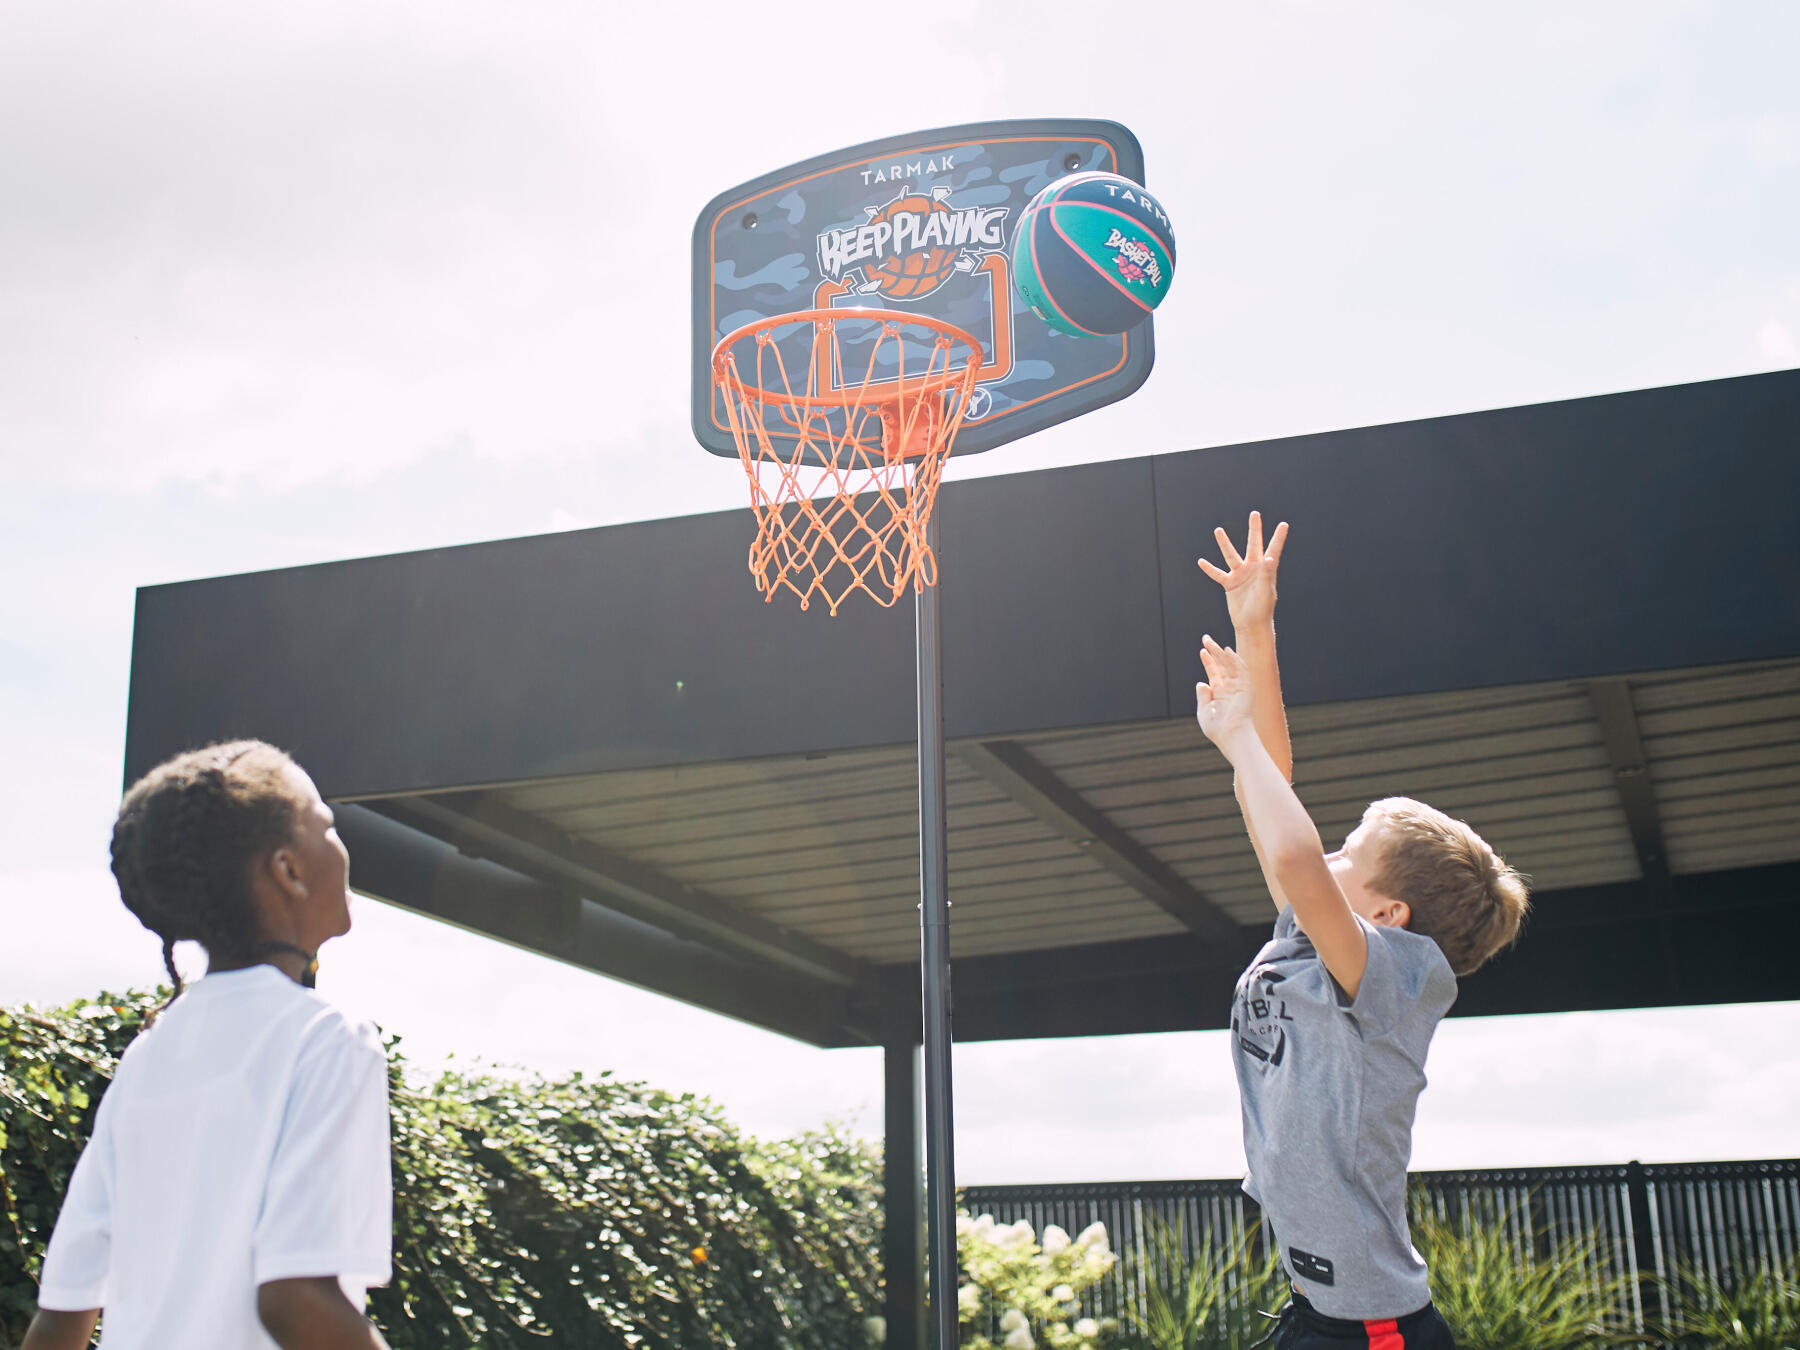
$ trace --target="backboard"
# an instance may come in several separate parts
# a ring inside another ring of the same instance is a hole
[[[976,384],[954,449],[960,453],[986,450],[1125,397],[1147,379],[1154,358],[1151,320],[1113,338],[1077,338],[1055,333],[1033,314],[1012,285],[1009,252],[1019,217],[1039,190],[1069,173],[1099,169],[1143,182],[1142,150],[1129,129],[1109,121],[1054,119],[988,122],[914,133],[835,151],[762,176],[712,199],[697,220],[693,241],[693,424],[698,441],[713,453],[736,457],[738,450],[710,367],[714,346],[729,333],[760,319],[796,311],[870,307],[930,314],[968,332],[981,346]],[[787,368],[837,388],[844,371],[812,366],[812,326],[790,325],[771,334]],[[843,370],[864,368],[858,347],[873,352],[875,325],[845,324],[839,335]]]

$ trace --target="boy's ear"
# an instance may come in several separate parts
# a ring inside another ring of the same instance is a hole
[[[1371,920],[1378,925],[1409,928],[1411,919],[1410,906],[1404,901],[1385,899],[1376,907]]]
[[[291,901],[303,899],[308,891],[299,867],[299,861],[294,850],[284,845],[272,850],[266,857],[265,866],[267,875],[279,893]]]

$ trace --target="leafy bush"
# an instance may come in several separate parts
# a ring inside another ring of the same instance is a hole
[[[1489,1226],[1459,1228],[1428,1211],[1414,1214],[1411,1225],[1414,1242],[1429,1265],[1433,1300],[1463,1350],[1595,1350],[1599,1347],[1645,1343],[1643,1337],[1622,1321],[1614,1310],[1627,1305],[1626,1280],[1606,1274],[1599,1242],[1593,1238],[1558,1243],[1542,1259],[1516,1246],[1508,1216]]]
[[[102,995],[50,1014],[26,1008],[0,1008],[0,1344],[18,1345],[36,1308],[37,1274],[67,1183],[92,1124],[93,1115],[120,1054],[142,1027],[147,1012],[161,1002],[142,995]]]
[[[1256,1255],[1253,1233],[1245,1236],[1228,1250],[1216,1250],[1211,1233],[1205,1234],[1191,1256],[1184,1251],[1178,1234],[1164,1223],[1152,1226],[1144,1267],[1134,1280],[1143,1290],[1143,1311],[1128,1310],[1126,1319],[1136,1333],[1144,1350],[1245,1350],[1266,1340],[1273,1326],[1265,1314],[1284,1302],[1287,1282],[1274,1250]]]
[[[973,1218],[959,1213],[957,1226],[960,1263],[965,1281],[957,1291],[963,1350],[1031,1350],[1040,1345],[1057,1350],[1095,1350],[1114,1341],[1117,1322],[1080,1316],[1078,1301],[1083,1291],[1105,1276],[1115,1263],[1103,1224],[1094,1223],[1073,1239],[1057,1225],[1046,1226],[1041,1247],[1029,1222],[997,1226],[990,1214]]]
[[[672,1350],[708,1346],[748,1350],[844,1350],[867,1344],[865,1322],[879,1302],[879,1160],[875,1149],[835,1129],[764,1147],[741,1135],[707,1101],[612,1080],[452,1073],[423,1088],[407,1084],[398,1048],[393,1046],[394,1283],[371,1293],[370,1311],[396,1350],[540,1345],[546,1336],[585,1346]],[[114,1065],[158,997],[130,995],[81,1002],[59,1011],[0,1010],[0,1341],[16,1344],[35,1307],[36,1279],[66,1184]]]
[[[1791,1258],[1785,1263],[1727,1284],[1701,1271],[1685,1271],[1670,1289],[1678,1313],[1663,1333],[1668,1342],[1685,1350],[1800,1350],[1800,1258]]]

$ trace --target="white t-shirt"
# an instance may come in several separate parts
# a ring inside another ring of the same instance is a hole
[[[103,1350],[275,1350],[256,1313],[257,1285],[281,1278],[336,1276],[359,1308],[369,1287],[390,1279],[392,1205],[386,1058],[375,1028],[352,1020],[269,965],[207,976],[185,991],[127,1050],[98,1110],[93,1134],[77,1165],[44,1261],[38,1303],[48,1310],[103,1309]]]

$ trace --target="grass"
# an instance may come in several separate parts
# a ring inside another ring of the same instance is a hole
[[[1216,1249],[1209,1233],[1191,1254],[1184,1253],[1177,1233],[1160,1222],[1149,1230],[1143,1311],[1126,1314],[1141,1350],[1247,1350],[1267,1337],[1272,1324],[1260,1313],[1283,1301],[1286,1283],[1274,1252],[1256,1255],[1251,1234],[1229,1249]]]
[[[1518,1227],[1502,1215],[1501,1221],[1462,1228],[1428,1212],[1413,1218],[1413,1239],[1430,1267],[1433,1300],[1454,1333],[1460,1350],[1597,1350],[1601,1347],[1650,1344],[1644,1335],[1622,1321],[1615,1310],[1629,1305],[1628,1278],[1607,1274],[1601,1243],[1593,1237],[1554,1243],[1545,1257],[1521,1248],[1514,1235]]]
[[[1800,1350],[1800,1257],[1773,1268],[1761,1270],[1726,1284],[1702,1272],[1688,1270],[1667,1286],[1678,1311],[1672,1325],[1663,1330],[1669,1343],[1687,1350]]]

